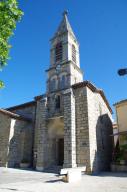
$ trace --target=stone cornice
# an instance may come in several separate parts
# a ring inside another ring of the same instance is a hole
[[[78,71],[79,72],[82,74],[83,74],[83,71],[79,68],[80,67],[76,65],[73,61],[69,60],[70,61],[66,61],[60,64],[61,66],[68,65],[72,64]],[[55,70],[57,65],[53,65],[55,66],[52,66],[48,69],[44,71],[48,72],[52,70]]]

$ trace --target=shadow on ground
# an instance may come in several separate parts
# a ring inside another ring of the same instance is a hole
[[[105,177],[127,177],[127,172],[101,172],[103,173],[94,174],[91,176]]]
[[[51,180],[44,182],[47,183],[52,183],[63,182],[62,179],[57,179],[55,180]]]

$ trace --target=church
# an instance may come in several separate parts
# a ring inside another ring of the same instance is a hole
[[[0,109],[0,166],[4,167],[19,168],[26,163],[28,167],[41,171],[55,167],[68,168],[86,166],[86,171],[90,173],[92,172],[105,171],[109,170],[112,157],[112,150],[113,144],[111,134],[112,136],[112,110],[102,90],[98,88],[89,81],[83,81],[83,73],[80,67],[79,44],[70,24],[68,20],[67,12],[65,11],[61,22],[56,32],[50,41],[50,65],[47,70],[46,93],[35,97],[33,101],[5,109]]]

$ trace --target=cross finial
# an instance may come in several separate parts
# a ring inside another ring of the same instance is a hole
[[[67,16],[68,12],[66,9],[63,13],[63,16]]]

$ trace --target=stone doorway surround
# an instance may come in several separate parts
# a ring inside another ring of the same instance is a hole
[[[48,137],[50,142],[49,143],[51,142],[50,149],[50,151],[52,162],[51,164],[56,166],[61,166],[63,165],[64,157],[64,121],[63,116],[58,116],[60,117],[55,117],[48,119],[48,125],[47,123],[48,131]]]

